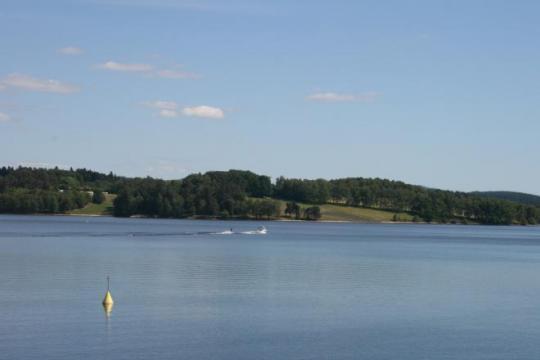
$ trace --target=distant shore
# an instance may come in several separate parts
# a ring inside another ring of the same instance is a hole
[[[88,217],[93,218],[104,217],[124,219],[153,219],[176,220],[196,220],[219,221],[240,221],[251,222],[255,221],[264,222],[283,222],[302,223],[357,224],[373,224],[396,225],[452,225],[473,226],[478,225],[494,227],[507,226],[530,227],[539,227],[540,224],[534,225],[523,225],[519,224],[503,225],[489,225],[472,222],[466,223],[450,223],[432,222],[418,221],[414,222],[410,221],[379,221],[357,220],[333,220],[326,219],[314,220],[279,218],[272,218],[268,219],[264,218],[259,219],[253,218],[230,218],[208,217],[165,218],[151,217],[138,215],[127,217],[116,217],[111,214],[99,214],[67,213],[45,214],[43,213],[29,214],[1,213],[0,215],[17,216],[54,216],[77,217]]]
[[[415,222],[409,221],[377,221],[345,220],[330,220],[326,219],[314,220],[280,218],[269,218],[271,219],[262,218],[258,219],[254,218],[230,218],[208,217],[200,217],[202,216],[179,218],[161,218],[138,215],[127,217],[116,217],[110,214],[93,214],[71,213],[67,213],[45,214],[41,213],[31,214],[7,214],[5,213],[0,215],[19,216],[36,216],[81,217],[89,217],[93,218],[100,217],[104,217],[124,219],[153,219],[176,220],[196,220],[219,221],[240,221],[251,222],[255,221],[264,222],[280,222],[303,223],[310,223],[363,224],[370,224],[421,225],[482,225],[477,223],[470,223],[466,224],[460,223],[451,223],[429,222],[419,221]],[[514,224],[506,226],[524,226],[520,225]],[[498,226],[496,225],[485,225],[488,226]],[[531,226],[540,226],[538,225],[528,225]]]

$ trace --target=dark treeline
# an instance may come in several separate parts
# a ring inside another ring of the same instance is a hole
[[[430,222],[471,222],[485,224],[536,224],[540,222],[540,208],[524,202],[503,200],[469,193],[436,190],[383,179],[352,178],[332,180],[310,180],[278,178],[273,185],[269,177],[238,170],[208,172],[204,174],[194,174],[180,180],[168,181],[150,178],[128,178],[81,169],[76,170],[19,168],[0,167],[0,213],[60,213],[85,206],[89,201],[99,203],[105,200],[102,192],[117,194],[114,204],[114,215],[124,217],[136,215],[171,218],[194,217],[235,217],[274,218],[284,215],[292,218],[317,220],[322,216],[320,207],[299,204],[321,205],[328,203],[387,210],[397,213],[406,212],[414,215],[415,219]],[[280,203],[272,198],[288,201],[286,207],[281,210]]]
[[[149,178],[141,179],[136,179],[123,185],[114,203],[114,216],[124,216],[139,215],[178,218],[179,217],[204,216],[225,218],[232,217],[240,217],[271,218],[280,216],[279,203],[273,200],[263,198],[272,195],[272,184],[269,177],[257,175],[248,171],[231,170],[227,172],[209,172],[205,174],[195,174],[178,181],[166,181]]]

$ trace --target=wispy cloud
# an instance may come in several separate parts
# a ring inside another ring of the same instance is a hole
[[[151,101],[145,102],[142,104],[148,107],[154,108],[162,110],[176,110],[178,107],[177,103],[172,101],[156,100],[155,101]]]
[[[160,69],[150,64],[140,63],[122,63],[111,60],[97,65],[98,68],[111,71],[142,73],[147,76],[171,79],[195,79],[200,77],[199,75],[179,69],[171,68],[173,69]]]
[[[165,118],[174,118],[178,116],[179,115],[177,111],[175,110],[163,109],[159,111],[159,116]]]
[[[52,93],[67,94],[73,93],[78,91],[81,89],[74,85],[51,79],[39,79],[23,74],[10,74],[0,82],[4,86],[17,88],[29,91],[48,92]]]
[[[2,91],[6,89],[6,86],[0,83],[0,91]]]
[[[178,110],[178,104],[172,101],[158,100],[152,101],[144,102],[143,105],[152,108],[159,110],[157,114],[161,117],[166,118],[174,118],[179,116]]]
[[[175,70],[160,70],[155,73],[159,77],[173,79],[194,79],[200,77],[196,74],[192,73],[183,71]]]
[[[13,162],[8,162],[9,167],[10,166],[17,167],[22,166],[20,167],[41,168],[47,168],[52,169],[57,167],[60,169],[68,169],[71,167],[67,165],[55,164],[46,162],[32,161],[15,161]]]
[[[99,68],[112,71],[133,72],[148,72],[152,71],[154,67],[152,65],[139,63],[121,63],[113,61],[108,61],[98,65]]]
[[[181,115],[193,117],[213,119],[221,119],[225,117],[225,113],[223,109],[216,107],[208,106],[204,105],[191,107],[185,107],[180,110],[177,103],[173,101],[155,100],[157,101],[144,102],[143,105],[159,110],[157,114],[161,117],[166,118],[175,118],[181,116]]]
[[[308,100],[320,102],[374,102],[380,95],[380,93],[371,91],[357,94],[349,94],[330,92],[321,92],[312,94],[306,97]]]
[[[80,48],[79,47],[75,47],[69,46],[70,47],[66,47],[58,49],[58,52],[64,55],[76,56],[79,55],[83,54],[84,51]]]
[[[12,117],[7,114],[0,112],[0,123],[6,123],[12,121]]]

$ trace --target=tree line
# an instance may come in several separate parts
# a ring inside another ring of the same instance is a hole
[[[192,174],[183,179],[168,181],[150,178],[129,178],[82,169],[46,169],[22,167],[2,167],[0,171],[0,213],[60,213],[85,206],[90,201],[99,203],[104,200],[103,191],[117,194],[114,204],[114,215],[124,217],[136,215],[171,218],[195,217],[248,218],[269,219],[284,216],[296,219],[318,220],[321,216],[320,205],[329,203],[340,205],[380,209],[399,213],[404,212],[412,214],[417,221],[438,222],[471,222],[485,224],[536,224],[540,222],[540,207],[531,204],[480,196],[470,193],[437,190],[384,179],[350,178],[330,180],[319,179],[315,180],[279,178],[273,183],[270,177],[243,170],[213,171],[202,174]],[[276,199],[284,200],[287,204],[283,209]],[[94,192],[92,197],[87,193]]]

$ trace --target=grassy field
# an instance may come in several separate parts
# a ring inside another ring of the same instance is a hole
[[[74,215],[91,215],[95,216],[99,215],[103,216],[104,215],[112,215],[113,207],[113,201],[116,195],[110,194],[106,194],[106,200],[102,204],[98,204],[90,203],[86,206],[80,209],[76,209],[69,212],[69,214]]]
[[[320,220],[325,221],[340,221],[363,222],[389,222],[393,220],[395,212],[367,208],[363,208],[329,204],[319,205],[322,216]],[[397,213],[400,221],[412,221],[413,216],[407,213]],[[285,201],[280,201],[282,210],[282,212],[285,208]],[[303,208],[313,206],[308,204],[298,204]]]
[[[369,222],[379,222],[392,221],[396,213],[388,211],[366,208],[361,208],[327,204],[321,206],[321,212],[322,216],[321,220],[334,221],[346,221]],[[412,215],[405,213],[397,213],[400,221],[412,221]]]
[[[368,208],[362,208],[339,205],[326,204],[320,205],[322,218],[319,220],[326,221],[340,221],[363,222],[388,222],[392,221],[396,213],[389,211],[380,210]],[[112,215],[113,207],[113,200],[117,195],[107,194],[105,202],[101,204],[95,204],[91,203],[83,208],[74,210],[68,213],[74,215]],[[412,221],[412,215],[405,213],[398,213],[400,221]],[[278,200],[281,204],[282,212],[285,208],[285,201]],[[312,205],[307,204],[299,204],[303,209]]]

